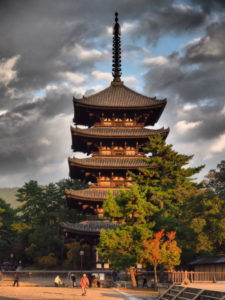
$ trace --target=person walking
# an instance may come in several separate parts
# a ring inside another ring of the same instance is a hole
[[[72,273],[71,276],[72,286],[73,288],[76,287],[76,278],[74,273]]]
[[[18,288],[19,284],[19,277],[18,273],[15,272],[14,275],[14,281],[13,286],[17,286]]]
[[[80,285],[82,290],[82,296],[85,296],[86,294],[86,289],[88,288],[89,284],[89,280],[86,275],[87,274],[83,274],[83,275],[80,281]]]

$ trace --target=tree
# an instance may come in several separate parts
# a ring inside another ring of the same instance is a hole
[[[174,267],[180,264],[181,248],[179,247],[178,246],[176,241],[175,240],[176,232],[170,232],[166,233],[166,235],[167,239],[165,241],[162,245],[162,260],[164,265],[168,271],[173,271]]]
[[[144,248],[142,251],[142,260],[144,260],[148,262],[153,266],[154,270],[154,279],[155,285],[156,285],[158,281],[157,278],[157,266],[162,263],[163,263],[162,249],[162,245],[163,241],[162,240],[164,233],[164,229],[154,235],[154,238],[148,241],[144,241],[143,244]]]
[[[171,271],[173,267],[180,264],[180,260],[181,250],[177,245],[175,238],[176,233],[174,232],[168,232],[165,236],[164,229],[160,230],[162,231],[156,233],[153,238],[148,241],[144,241],[143,245],[144,247],[142,251],[142,257],[143,261],[146,261],[152,265],[154,269],[154,281],[156,286],[158,280],[157,277],[157,266],[161,264],[164,264],[166,268],[170,271]]]
[[[152,210],[151,203],[147,202],[145,192],[141,192],[138,186],[135,185],[129,190],[124,191],[114,198],[111,193],[103,205],[104,209],[105,215],[113,221],[113,220],[117,221],[118,226],[112,230],[102,230],[100,234],[100,242],[98,250],[103,259],[108,260],[113,267],[120,270],[127,268],[129,269],[133,286],[136,286],[136,282],[134,274],[134,267],[141,259],[140,255],[143,241],[152,237],[152,228],[155,223],[150,222],[148,217],[152,215]]]
[[[216,252],[225,252],[225,209],[224,211],[225,203],[225,162],[223,159],[217,166],[217,170],[210,170],[209,174],[206,176],[207,180],[205,183],[206,192],[211,195],[209,198],[213,207],[210,212],[214,212],[214,220],[211,221],[211,226],[212,230],[209,234],[213,233],[213,243],[215,247]],[[213,192],[215,195],[214,197]]]
[[[218,170],[211,170],[199,187],[198,193],[188,198],[184,204],[182,211],[180,226],[183,230],[183,239],[187,241],[184,243],[192,249],[192,254],[199,253],[203,253],[212,254],[224,252],[225,250],[224,244],[225,240],[225,213],[224,209],[225,203],[225,163],[223,160],[217,167]]]
[[[52,267],[56,267],[58,263],[58,262],[57,258],[56,258],[54,253],[50,253],[46,256],[42,256],[44,257],[39,258],[39,262],[40,266],[41,266],[47,269]]]
[[[50,261],[49,267],[54,265],[53,261],[61,261],[63,264],[64,242],[61,232],[60,223],[67,221],[81,220],[81,215],[75,210],[71,210],[66,206],[65,188],[81,188],[85,186],[81,181],[73,181],[69,179],[64,179],[54,184],[52,183],[46,186],[40,186],[37,181],[32,180],[19,189],[17,195],[17,200],[22,203],[17,210],[19,221],[14,224],[14,228],[18,233],[18,240],[17,245],[23,245],[23,249],[19,250],[20,254],[25,253],[25,257],[21,258],[30,264],[39,264],[45,262]]]
[[[115,230],[102,231],[100,235],[100,244],[99,249],[106,259],[109,259],[113,267],[122,268],[126,267],[131,268],[141,260],[141,250],[143,246],[143,242],[152,238],[153,234],[164,228],[168,231],[175,231],[179,225],[179,220],[183,206],[187,198],[196,194],[197,188],[197,184],[194,182],[193,175],[199,172],[203,167],[190,168],[187,165],[192,157],[178,153],[172,149],[172,145],[166,145],[165,141],[162,137],[158,136],[150,138],[144,149],[147,155],[144,159],[147,163],[147,167],[139,169],[139,173],[131,173],[133,180],[133,187],[128,191],[123,192],[114,198],[111,194],[106,200],[103,207],[106,216],[113,221],[118,222],[119,226]]]
[[[220,164],[217,165],[217,170],[213,169],[209,171],[208,175],[206,177],[205,185],[209,190],[213,191],[216,195],[222,199],[225,199],[225,161],[221,161]]]
[[[181,154],[172,149],[172,145],[167,145],[164,139],[160,136],[156,136],[151,138],[144,148],[145,152],[148,156],[144,159],[148,166],[149,167],[139,169],[140,173],[138,174],[133,174],[134,182],[138,184],[142,189],[146,190],[148,199],[151,203],[160,218],[160,222],[158,222],[159,228],[164,228],[163,223],[164,219],[166,221],[168,217],[179,217],[180,209],[186,198],[195,193],[197,188],[197,184],[194,181],[193,175],[197,174],[204,166],[194,167],[195,168],[186,167],[193,156]]]
[[[0,259],[1,263],[4,259],[9,259],[9,254],[12,253],[13,249],[13,244],[15,236],[15,234],[12,228],[12,225],[14,221],[15,217],[15,212],[11,206],[4,201],[4,200],[0,198]]]

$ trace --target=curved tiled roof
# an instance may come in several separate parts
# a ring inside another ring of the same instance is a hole
[[[94,169],[96,168],[111,169],[127,169],[147,167],[147,163],[143,160],[139,158],[119,157],[108,157],[110,158],[102,157],[101,158],[95,157],[79,159],[74,157],[73,158],[69,158],[69,162],[70,166],[82,167]]]
[[[92,220],[89,220],[78,223],[71,223],[67,222],[61,223],[61,226],[65,229],[73,232],[82,233],[100,233],[101,229],[112,229],[118,226],[118,225],[109,221],[104,221],[96,220],[90,221]]]
[[[127,107],[132,108],[136,108],[160,106],[164,106],[166,103],[166,99],[160,100],[156,100],[156,98],[147,97],[136,92],[122,84],[114,84],[112,83],[109,87],[105,89],[100,92],[87,97],[83,97],[82,99],[78,99],[74,98],[74,103],[86,106],[111,107],[123,108]]]
[[[73,135],[85,136],[90,137],[96,138],[101,137],[108,137],[113,138],[117,137],[126,138],[138,138],[136,137],[146,138],[160,134],[164,134],[167,135],[170,129],[166,129],[162,128],[157,130],[142,128],[128,128],[130,127],[124,128],[112,128],[100,127],[96,127],[85,129],[83,129],[71,127],[71,131]]]
[[[225,255],[218,255],[216,256],[211,256],[201,257],[190,262],[189,265],[197,265],[214,264],[225,264]]]
[[[116,196],[120,190],[118,189],[99,189],[87,188],[89,189],[75,190],[67,190],[65,191],[67,198],[90,201],[104,201],[108,195],[109,190],[111,190],[114,196]],[[124,188],[123,190],[125,190]]]

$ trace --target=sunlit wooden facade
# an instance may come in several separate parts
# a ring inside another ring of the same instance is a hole
[[[162,135],[166,137],[168,133],[168,129],[150,129],[145,127],[149,125],[154,126],[161,114],[166,104],[166,100],[159,100],[141,95],[128,88],[121,82],[112,82],[110,87],[97,94],[79,99],[74,99],[74,127],[71,128],[72,140],[72,148],[74,152],[82,152],[92,157],[84,158],[73,157],[69,159],[70,176],[74,179],[81,179],[90,184],[88,189],[81,191],[66,190],[69,205],[70,207],[79,208],[83,211],[87,211],[95,215],[102,214],[102,204],[109,190],[113,190],[115,195],[119,190],[131,188],[132,183],[128,170],[135,172],[142,167],[146,167],[146,162],[143,160],[144,156],[143,147],[149,138],[156,135]],[[100,194],[105,196],[99,197]]]

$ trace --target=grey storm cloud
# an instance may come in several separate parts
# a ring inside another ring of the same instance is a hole
[[[222,136],[225,134],[225,102],[224,98],[225,92],[224,80],[225,76],[225,49],[224,45],[225,39],[225,22],[213,22],[206,27],[205,34],[202,38],[196,39],[184,47],[182,54],[174,53],[164,58],[160,63],[155,60],[145,61],[149,68],[144,77],[148,93],[154,93],[168,96],[168,107],[165,111],[165,118],[171,128],[172,136],[173,134],[173,129],[184,126],[193,126],[194,130],[186,131],[176,137],[178,141],[186,142],[209,141]],[[185,106],[190,106],[190,109],[185,110]]]
[[[131,45],[125,44],[123,51],[129,56],[145,52],[137,43],[142,38],[150,50],[153,43],[157,44],[158,40],[166,34],[180,35],[198,30],[206,33],[203,37],[183,49],[183,54],[173,53],[167,57],[167,63],[159,65],[146,65],[147,70],[144,76],[145,90],[148,95],[156,94],[169,99],[163,118],[169,123],[178,122],[184,118],[189,122],[201,122],[192,135],[186,134],[186,140],[205,139],[222,134],[224,90],[224,24],[221,20],[223,15],[224,1],[210,1],[192,0],[186,1],[188,6],[179,1],[157,0],[92,0],[65,0],[24,0],[18,1],[8,0],[0,2],[0,65],[13,59],[15,63],[5,67],[10,77],[0,78],[0,185],[20,185],[31,178],[40,179],[42,184],[67,176],[69,170],[65,160],[69,154],[71,140],[69,127],[72,120],[73,109],[72,96],[80,97],[85,92],[78,86],[87,83],[90,73],[96,69],[96,63],[111,60],[111,37],[106,32],[113,22],[115,9],[119,11],[122,26],[128,23],[135,25],[125,34],[136,42]],[[198,104],[189,116],[188,112],[177,113],[187,103]],[[89,55],[81,56],[82,49],[89,50]],[[218,20],[213,20],[213,14],[219,14]],[[86,95],[94,91],[89,86]],[[201,106],[202,101],[208,101],[209,104]],[[102,48],[102,52],[97,52],[98,46]],[[73,73],[79,74],[74,79]],[[70,82],[66,86],[65,81]]]
[[[224,8],[225,8],[225,4],[224,0],[215,0],[211,1],[199,0],[192,0],[189,2],[195,5],[199,5],[206,13],[209,13],[213,11],[219,10],[219,11]]]
[[[154,9],[147,10],[143,17],[143,18],[136,31],[134,36],[136,37],[140,35],[145,31],[145,37],[149,43],[156,43],[159,38],[169,32],[173,33],[174,35],[181,34],[185,31],[186,32],[190,32],[200,27],[205,23],[206,19],[206,14],[201,10],[195,8],[176,5],[172,5],[168,1],[166,7],[161,6]]]
[[[207,27],[206,34],[201,40],[197,42],[192,45],[187,46],[186,51],[186,58],[188,62],[195,63],[200,63],[204,62],[208,63],[212,62],[213,63],[217,61],[225,61],[225,24],[224,22],[218,23],[219,22],[215,22],[211,24]]]

